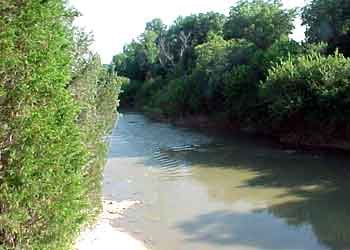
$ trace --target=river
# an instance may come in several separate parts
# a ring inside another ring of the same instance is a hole
[[[176,127],[170,124],[154,122],[137,113],[124,113],[112,133],[109,159],[104,174],[104,193],[107,198],[118,201],[127,199],[140,200],[143,204],[128,211],[126,217],[115,222],[115,227],[122,227],[139,239],[144,240],[151,250],[350,250],[350,184],[349,173],[350,159],[344,155],[297,151],[273,144],[265,139],[242,135],[227,135],[221,132],[205,131],[200,132],[189,129]]]

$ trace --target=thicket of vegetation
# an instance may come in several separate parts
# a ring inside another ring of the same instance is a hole
[[[82,225],[99,212],[101,173],[107,153],[105,137],[112,127],[116,116],[117,102],[121,81],[114,73],[102,66],[98,56],[89,51],[90,37],[83,32],[73,27],[72,23],[78,12],[68,8],[64,0],[41,1],[37,0],[5,0],[0,3],[0,188],[0,249],[71,249],[73,241]]]
[[[350,54],[350,6],[347,0],[312,0],[302,9],[285,9],[280,1],[258,0],[241,0],[232,7],[228,16],[212,12],[184,17],[180,17],[169,27],[165,26],[159,18],[147,23],[145,30],[137,39],[126,45],[123,52],[115,56],[112,65],[115,71],[130,79],[129,84],[123,86],[121,98],[122,105],[130,105],[165,116],[174,117],[201,114],[221,117],[244,126],[253,126],[277,134],[301,134],[304,139],[314,137],[317,133],[319,142],[328,140],[336,137],[350,139],[349,113],[350,107],[350,59],[345,58]],[[294,20],[300,14],[306,29],[306,42],[297,42],[289,38],[294,28]]]

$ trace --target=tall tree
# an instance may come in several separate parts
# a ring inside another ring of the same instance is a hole
[[[262,49],[266,49],[272,45],[276,41],[285,36],[291,34],[294,28],[293,22],[296,16],[296,9],[284,9],[280,0],[271,1],[269,0],[240,0],[235,6],[231,7],[230,14],[224,28],[225,39],[231,39],[235,38],[241,39],[243,38],[256,44],[256,46]]]
[[[146,26],[145,31],[152,31],[156,33],[157,35],[161,36],[166,31],[167,27],[160,18],[156,18],[152,20],[151,21],[146,23]]]
[[[194,65],[195,57],[194,48],[198,45],[205,43],[207,41],[209,33],[221,34],[223,32],[223,28],[226,18],[223,14],[218,13],[214,12],[210,12],[206,13],[201,13],[197,15],[192,15],[184,17],[178,17],[173,25],[168,30],[166,38],[166,42],[169,48],[176,63],[185,70],[193,66]]]
[[[350,1],[346,0],[312,0],[303,10],[302,14],[303,24],[306,25],[306,35],[308,42],[327,42],[329,45],[329,52],[333,52],[337,48],[339,48],[341,52],[350,57]]]

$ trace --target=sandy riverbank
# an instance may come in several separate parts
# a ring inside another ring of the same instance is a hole
[[[93,226],[88,228],[82,232],[80,236],[77,240],[75,246],[75,250],[113,250],[117,249],[130,250],[147,250],[146,246],[141,242],[135,239],[129,234],[123,231],[123,229],[119,228],[112,227],[111,221],[116,219],[121,218],[126,210],[141,203],[137,201],[124,201],[120,202],[110,201],[103,201],[103,211],[99,217],[96,224]]]

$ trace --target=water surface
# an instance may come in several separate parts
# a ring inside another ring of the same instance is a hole
[[[154,122],[137,113],[126,113],[121,118],[111,137],[111,146],[108,164],[105,173],[104,193],[107,197],[116,200],[131,199],[143,201],[142,205],[129,211],[124,219],[115,222],[115,226],[121,226],[149,245],[152,250],[350,250],[350,187],[348,170],[350,159],[344,156],[319,153],[305,153],[280,147],[265,140],[240,135],[228,136],[222,133],[197,132],[163,123]]]

